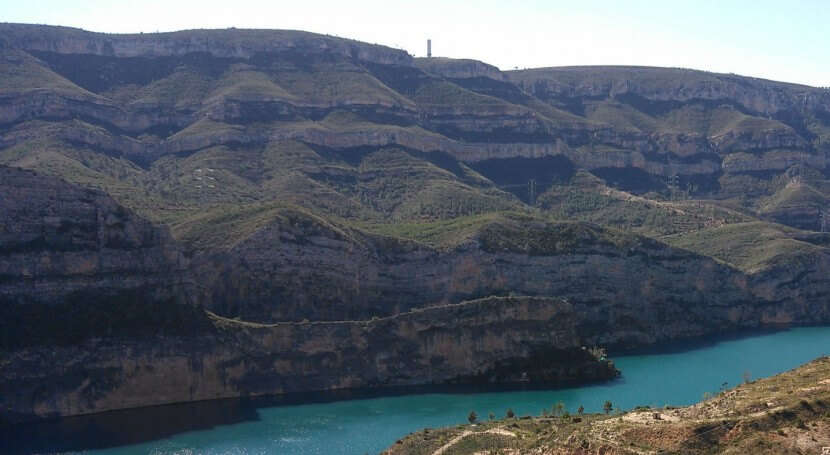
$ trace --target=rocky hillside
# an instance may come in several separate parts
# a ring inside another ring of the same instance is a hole
[[[504,72],[483,62],[439,58],[415,59],[400,50],[305,32],[231,29],[114,36],[61,27],[0,23],[0,309],[3,339],[0,348],[0,388],[23,391],[1,411],[16,416],[69,414],[197,399],[304,390],[457,381],[516,380],[502,369],[541,358],[555,367],[531,378],[551,382],[595,378],[613,371],[581,355],[581,346],[630,347],[768,324],[813,324],[830,322],[830,235],[823,217],[830,191],[826,160],[830,147],[830,91],[744,77],[675,69],[602,67],[544,69]],[[162,364],[180,380],[169,384],[153,366]],[[447,326],[447,312],[460,307],[464,314]]]
[[[623,413],[608,415],[558,415],[553,409],[550,416],[513,418],[435,430],[423,430],[403,438],[383,453],[389,455],[420,454],[474,454],[478,453],[559,455],[594,454],[788,454],[822,453],[823,448],[830,446],[830,358],[823,357],[793,370],[773,377],[747,383],[689,407],[653,409],[642,407]]]
[[[45,177],[32,172],[0,166],[0,305],[0,349],[10,349],[35,345],[70,344],[90,337],[108,335],[114,332],[140,330],[130,320],[130,313],[144,306],[149,310],[160,304],[189,307],[189,286],[185,274],[189,261],[164,229],[156,227],[132,213],[99,191],[76,187],[53,177]]]
[[[0,230],[0,296],[17,305],[52,305],[74,298],[86,299],[93,296],[140,288],[153,289],[165,295],[180,284],[175,277],[188,266],[187,258],[178,249],[166,229],[156,227],[119,205],[103,192],[71,185],[57,178],[39,175],[35,172],[0,166],[0,217],[3,221]]]

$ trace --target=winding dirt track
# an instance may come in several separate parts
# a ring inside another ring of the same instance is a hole
[[[509,431],[503,429],[499,427],[500,428],[493,428],[485,431],[477,432],[466,430],[459,435],[452,439],[444,445],[432,453],[432,455],[439,455],[443,454],[446,450],[456,444],[464,438],[468,436],[482,434],[495,434],[512,437],[516,436],[515,434]]]

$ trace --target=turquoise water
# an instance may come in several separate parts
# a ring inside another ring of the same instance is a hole
[[[330,394],[307,395],[290,398],[288,402],[245,402],[230,400],[111,413],[86,418],[66,419],[56,423],[16,427],[6,438],[8,445],[3,452],[63,452],[112,455],[157,454],[351,454],[377,453],[408,433],[422,428],[464,423],[471,409],[484,418],[491,412],[501,417],[509,407],[518,415],[537,414],[561,400],[572,413],[582,404],[588,412],[599,412],[605,400],[611,400],[615,408],[628,409],[638,405],[686,405],[700,400],[704,392],[717,392],[725,381],[731,386],[738,384],[746,371],[754,378],[774,375],[830,352],[830,327],[812,327],[718,341],[705,345],[674,345],[667,351],[615,357],[616,366],[624,373],[620,379],[602,384],[556,390],[512,390],[490,391],[455,388],[393,396],[380,396],[343,400]],[[299,400],[307,404],[290,404]]]

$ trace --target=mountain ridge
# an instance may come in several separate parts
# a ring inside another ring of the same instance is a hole
[[[8,407],[29,418],[134,406],[154,388],[162,383],[149,369],[156,354],[182,375],[180,381],[152,403],[187,401],[203,376],[211,378],[199,397],[294,392],[304,385],[286,364],[319,374],[314,388],[379,387],[398,382],[502,379],[494,363],[540,355],[556,360],[564,351],[524,351],[522,342],[538,344],[555,320],[519,317],[499,323],[500,308],[478,305],[481,327],[473,315],[444,338],[461,350],[500,345],[499,357],[474,365],[458,360],[431,377],[394,369],[396,360],[420,372],[429,362],[422,335],[448,328],[413,311],[487,299],[526,309],[544,299],[541,315],[565,301],[575,309],[561,341],[564,350],[583,345],[638,346],[747,328],[784,324],[820,324],[830,322],[830,244],[822,220],[830,193],[830,120],[823,93],[801,99],[807,88],[698,72],[667,79],[665,69],[627,68],[502,72],[480,61],[412,58],[397,50],[321,36],[282,32],[225,30],[120,37],[45,27],[4,25],[0,34],[0,173],[19,176],[0,186],[1,305],[11,321],[24,318],[30,331],[22,334],[12,322],[0,354],[18,366],[0,373],[0,387],[10,391],[24,374],[40,385],[58,381],[47,355],[53,331],[67,343],[64,361],[77,367],[77,381],[44,395],[34,386]],[[88,243],[79,252],[41,250],[5,251],[6,238],[40,237],[56,220],[75,216],[73,206],[124,214],[87,220],[98,233],[122,228],[156,233],[148,254],[130,250],[147,267],[118,281],[88,264],[108,264],[114,252]],[[359,324],[320,335],[331,343],[312,347],[310,357],[301,359],[302,346],[281,341],[287,334],[266,325],[292,322],[291,336],[307,340],[323,321],[369,321],[375,317],[394,334],[381,337]],[[363,354],[382,367],[350,371],[344,360]],[[44,292],[62,283],[82,283],[79,295]],[[83,368],[84,348],[91,342],[106,352]],[[70,324],[65,333],[49,308],[61,308]],[[30,274],[46,260],[61,265],[48,274]],[[124,354],[119,326],[136,349]],[[291,387],[266,387],[268,378],[279,378]],[[363,349],[370,341],[383,343],[389,351]],[[425,349],[419,358],[406,357],[414,345]],[[248,357],[235,346],[258,346]],[[57,186],[69,201],[49,196]],[[187,330],[179,336],[169,331],[178,324]]]

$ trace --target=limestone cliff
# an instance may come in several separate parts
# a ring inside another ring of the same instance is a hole
[[[207,30],[192,30],[167,33],[115,34],[95,33],[68,27],[46,27],[36,25],[5,23],[0,25],[0,42],[4,47],[64,54],[78,54],[120,57],[156,57],[179,56],[194,53],[204,53],[227,58],[249,58],[257,54],[275,53],[290,50],[313,53],[318,52],[329,52],[351,58],[386,64],[409,64],[412,59],[406,52],[377,45],[371,45],[357,41],[300,31],[280,30],[269,30],[227,29],[223,31]]]
[[[579,317],[570,304],[554,299],[492,299],[426,309],[371,321],[256,324],[214,318],[209,327],[188,336],[172,334],[139,339],[93,340],[73,346],[44,349],[30,348],[4,356],[0,393],[5,419],[18,420],[57,415],[74,415],[122,408],[196,400],[331,389],[453,382],[506,382],[527,379],[555,384],[614,377],[617,373],[612,364],[597,359],[582,348],[573,323]],[[60,359],[60,374],[49,366],[50,359]]]
[[[708,313],[719,307],[753,306],[751,295],[745,291],[742,275],[696,254],[674,249],[649,239],[624,235],[585,224],[551,224],[513,214],[486,223],[476,232],[449,249],[434,249],[425,245],[337,229],[298,211],[287,209],[266,226],[228,250],[209,257],[198,267],[200,283],[211,283],[200,302],[220,314],[264,322],[306,319],[343,320],[392,315],[415,308],[513,292],[520,295],[557,296],[577,301],[595,302],[595,309],[627,306],[657,310],[669,315],[695,306]],[[759,308],[751,308],[746,313],[757,313]]]
[[[434,57],[429,58],[420,58],[414,60],[414,65],[427,72],[450,78],[474,78],[481,77],[499,80],[505,78],[501,71],[496,67],[477,60],[463,59],[457,59]]]
[[[73,186],[54,178],[22,170],[0,166],[0,300],[6,317],[15,312],[12,308],[20,306],[57,306],[72,301],[82,304],[86,301],[114,298],[123,293],[140,290],[149,299],[181,298],[182,273],[189,263],[165,230],[157,228],[118,204],[102,192]]]

